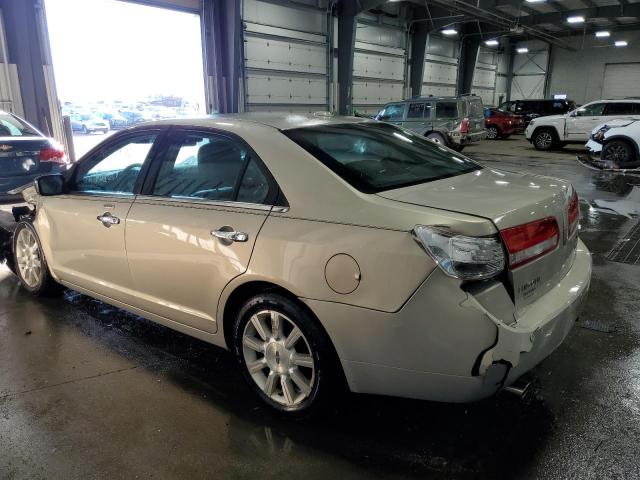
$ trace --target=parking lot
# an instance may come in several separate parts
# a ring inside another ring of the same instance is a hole
[[[0,271],[0,423],[0,470],[5,478],[87,478],[99,470],[104,478],[119,478],[125,470],[128,478],[253,478],[269,466],[269,478],[505,478],[633,478],[640,474],[637,446],[640,439],[640,330],[637,324],[639,271],[635,265],[607,259],[614,246],[636,225],[638,177],[590,171],[575,163],[574,152],[540,153],[527,149],[521,136],[505,141],[485,142],[466,151],[489,167],[563,177],[574,183],[581,198],[581,237],[593,253],[594,271],[587,305],[569,336],[560,348],[531,372],[532,386],[524,399],[505,392],[474,404],[447,404],[351,394],[337,399],[330,415],[299,422],[279,418],[249,393],[230,353],[139,318],[72,291],[57,299],[32,299],[9,271]]]

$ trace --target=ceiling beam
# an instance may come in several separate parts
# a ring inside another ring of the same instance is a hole
[[[561,12],[542,13],[535,15],[520,18],[520,24],[524,26],[531,26],[548,23],[559,24],[565,22],[567,17],[578,15],[584,16],[587,20],[590,18],[607,18],[612,19],[620,17],[640,17],[640,3],[633,4],[596,7],[580,9],[568,10]]]

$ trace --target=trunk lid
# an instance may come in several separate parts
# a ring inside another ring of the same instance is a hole
[[[382,197],[395,201],[473,215],[491,220],[499,231],[549,217],[553,217],[558,224],[560,236],[558,246],[555,250],[531,262],[514,269],[507,268],[507,276],[511,287],[516,308],[520,311],[552,288],[566,273],[573,262],[577,240],[577,233],[568,239],[568,225],[567,212],[572,188],[568,182],[552,178],[533,175],[504,172],[486,168],[470,173],[436,181],[378,193]]]
[[[49,143],[48,139],[41,137],[0,137],[0,177],[28,176],[39,172],[41,167],[40,162],[40,153],[41,149],[48,147]]]

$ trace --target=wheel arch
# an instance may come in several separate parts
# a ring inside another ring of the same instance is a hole
[[[235,317],[244,303],[252,297],[259,294],[266,293],[278,294],[294,302],[301,308],[308,313],[321,331],[325,336],[336,363],[343,385],[347,385],[346,376],[336,349],[332,340],[326,329],[313,310],[294,293],[289,289],[265,279],[259,279],[253,278],[239,284],[234,285],[227,294],[224,300],[222,298],[218,306],[218,318],[221,318],[222,335],[224,339],[224,347],[230,350],[233,343],[233,326]]]
[[[531,138],[533,138],[539,131],[544,130],[548,130],[552,131],[553,135],[554,133],[557,141],[561,141],[561,138],[557,128],[553,125],[541,125],[536,127],[532,133]]]
[[[636,158],[640,157],[640,147],[638,143],[633,139],[625,135],[613,135],[615,136],[608,137],[603,145],[603,151],[607,144],[615,140],[622,141],[630,145],[634,151]]]

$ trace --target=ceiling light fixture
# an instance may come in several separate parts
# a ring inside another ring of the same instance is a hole
[[[595,36],[599,38],[609,37],[610,36],[610,32],[608,31],[599,31],[595,33]]]
[[[516,49],[517,53],[528,53],[529,51],[529,49],[525,47],[521,47]]]
[[[542,3],[546,1],[547,0],[526,0],[527,3]]]
[[[618,47],[626,47],[628,44],[628,42],[623,40],[618,40],[620,41],[615,41],[615,46]]]
[[[579,23],[583,23],[585,22],[585,18],[582,16],[572,16],[567,18],[567,22],[573,24]]]
[[[484,42],[488,46],[497,46],[499,45],[499,41],[496,39],[490,39]]]
[[[452,28],[442,29],[441,33],[445,35],[454,35],[458,33],[457,30],[456,30]]]

